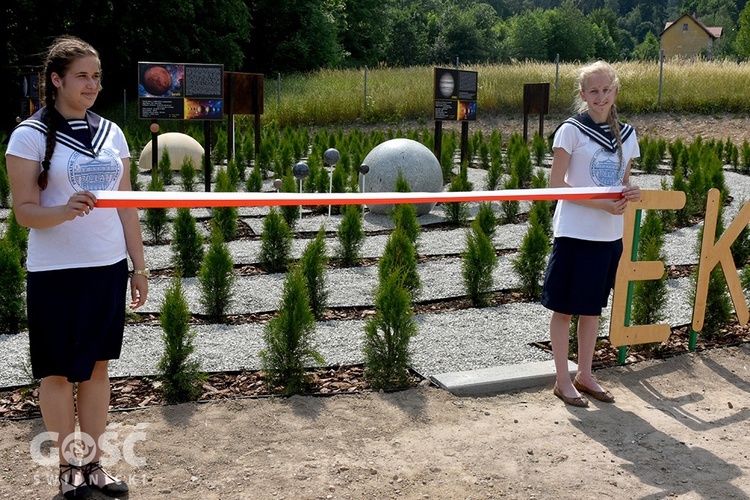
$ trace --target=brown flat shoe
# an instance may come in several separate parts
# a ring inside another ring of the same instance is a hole
[[[595,399],[599,401],[606,402],[614,402],[615,399],[612,393],[606,390],[602,391],[595,391],[585,386],[579,382],[576,377],[573,381],[574,387],[580,392],[585,393],[589,395]]]
[[[565,403],[565,404],[577,407],[588,407],[589,403],[588,399],[583,396],[571,398],[566,397],[559,389],[556,382],[552,393]]]

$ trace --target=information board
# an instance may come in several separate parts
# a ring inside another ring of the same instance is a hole
[[[140,62],[138,64],[139,118],[144,119],[205,120],[223,120],[223,65]]]
[[[434,121],[476,121],[478,84],[478,73],[474,71],[468,71],[446,68],[434,68]]]

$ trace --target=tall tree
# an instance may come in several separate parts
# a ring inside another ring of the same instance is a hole
[[[511,19],[509,24],[508,35],[506,39],[507,50],[509,57],[520,60],[545,60],[547,57],[547,44],[548,34],[543,10],[537,9],[517,16]]]
[[[739,17],[737,34],[734,46],[736,52],[739,57],[745,59],[750,58],[750,4],[746,4]]]
[[[253,21],[253,29],[250,36],[248,48],[248,65],[251,70],[267,73],[274,71],[306,71],[338,65],[343,59],[344,53],[339,42],[339,21],[344,11],[343,0],[292,0],[281,2],[274,0],[260,0],[248,3]]]
[[[392,20],[390,15],[382,16],[375,16],[372,12],[392,12],[393,0],[346,0],[340,35],[340,42],[346,53],[344,64],[348,66],[357,66],[368,65],[373,66],[384,59],[384,53],[387,41],[387,36],[391,29]]]
[[[590,59],[594,53],[594,35],[591,23],[575,5],[572,0],[565,0],[559,8],[546,12],[549,29],[549,37],[547,45],[548,55],[548,60],[554,60],[558,53],[561,61],[584,61]]]

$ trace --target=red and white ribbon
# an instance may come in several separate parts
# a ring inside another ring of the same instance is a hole
[[[293,205],[313,206],[326,205],[353,205],[397,204],[404,203],[515,201],[610,199],[621,199],[623,186],[612,187],[519,189],[488,191],[442,192],[426,192],[338,193],[216,192],[110,191],[92,191],[97,199],[96,207],[107,208],[191,208],[237,206],[270,206]]]

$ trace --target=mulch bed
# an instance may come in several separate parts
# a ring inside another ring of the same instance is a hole
[[[278,396],[279,391],[270,391],[265,383],[263,373],[259,371],[240,371],[211,373],[203,385],[203,392],[198,401],[203,402],[229,399],[271,397]],[[161,382],[153,377],[128,377],[111,379],[110,409],[114,411],[126,411],[167,404],[160,390]],[[365,392],[372,389],[364,377],[364,368],[360,365],[345,365],[313,369],[309,371],[312,381],[305,395],[324,396]],[[41,417],[38,402],[38,388],[34,386],[23,386],[0,391],[0,420],[15,420]],[[651,359],[665,358],[689,352],[689,326],[674,327],[667,343],[647,347],[637,346],[628,348],[626,364]],[[741,326],[735,322],[723,330],[720,338],[709,340],[699,334],[696,346],[696,351],[746,343],[750,343],[750,326]],[[595,369],[618,365],[619,349],[611,345],[606,339],[601,339],[595,352],[593,365]],[[412,373],[411,387],[430,381],[416,373]],[[550,350],[549,342],[533,343],[537,348]]]

